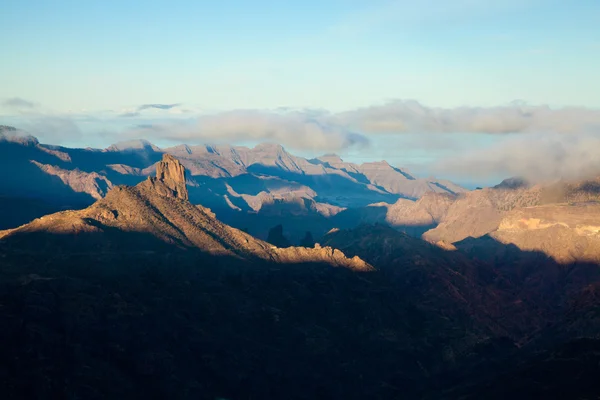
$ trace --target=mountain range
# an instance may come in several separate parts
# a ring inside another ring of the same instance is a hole
[[[467,191],[446,181],[416,179],[408,172],[385,163],[348,164],[332,154],[309,160],[290,155],[280,145],[260,145],[253,148],[222,146],[180,146],[163,150],[144,141],[117,144],[103,150],[52,147],[10,128],[3,128],[0,142],[3,213],[0,218],[6,229],[0,232],[0,340],[7,345],[0,347],[0,386],[5,398],[294,398],[400,398],[453,399],[498,398],[592,398],[600,393],[597,381],[600,340],[600,214],[598,180],[531,183],[512,178],[495,187]]]
[[[27,199],[22,210],[11,209],[10,223],[0,227],[9,228],[27,222],[32,215],[40,216],[48,209],[82,208],[103,197],[114,185],[138,183],[154,173],[155,165],[165,153],[177,157],[188,171],[187,183],[191,202],[212,209],[221,219],[240,228],[249,229],[251,234],[265,239],[270,228],[278,223],[283,215],[292,222],[284,225],[285,231],[296,244],[311,226],[319,237],[332,227],[327,220],[344,209],[360,207],[379,202],[392,203],[401,198],[415,200],[427,192],[458,194],[466,190],[450,182],[441,180],[416,178],[407,171],[391,166],[386,161],[358,165],[344,162],[336,155],[328,155],[310,160],[292,155],[278,144],[262,144],[252,148],[236,146],[193,146],[183,145],[161,149],[144,140],[119,143],[104,149],[76,149],[42,144],[35,138],[11,127],[0,127],[0,152],[7,155],[0,162],[0,201],[8,202],[12,199]],[[38,213],[27,206],[32,200],[43,204]]]

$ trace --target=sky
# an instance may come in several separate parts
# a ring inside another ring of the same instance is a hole
[[[122,137],[146,136],[164,146],[182,139],[189,142],[224,141],[249,144],[272,139],[303,154],[335,151],[354,162],[380,158],[424,173],[440,173],[468,180],[463,169],[446,162],[453,157],[473,161],[473,154],[535,142],[542,146],[562,146],[567,149],[575,136],[594,139],[599,127],[600,91],[600,3],[596,0],[419,0],[318,0],[122,1],[6,0],[0,18],[0,122],[28,130],[46,142],[65,145],[103,147]],[[523,173],[489,166],[484,175],[470,180],[490,181],[506,173]],[[521,121],[527,113],[534,114],[533,121]]]

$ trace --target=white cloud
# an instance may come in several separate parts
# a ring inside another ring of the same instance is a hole
[[[26,131],[32,135],[37,137],[43,142],[51,144],[59,144],[70,141],[76,141],[82,138],[82,132],[76,121],[72,118],[64,116],[38,116],[23,122],[19,127]]]
[[[323,111],[282,111],[239,110],[198,117],[196,120],[153,124],[141,127],[127,134],[129,135],[181,142],[224,142],[247,141],[272,141],[298,149],[331,150],[341,149],[356,145],[365,145],[369,142],[365,136],[331,123]]]
[[[178,105],[166,104],[140,106],[130,109],[134,112],[141,109],[143,115],[137,117],[121,118],[122,111],[82,114],[59,115],[36,108],[27,113],[22,112],[12,119],[2,118],[0,124],[13,125],[39,137],[43,142],[52,144],[105,145],[122,140],[143,138],[161,144],[172,143],[246,143],[266,141],[275,142],[296,150],[334,151],[352,148],[358,150],[372,141],[397,157],[400,151],[405,158],[417,155],[433,160],[443,158],[429,170],[433,173],[448,176],[460,176],[466,179],[486,179],[492,177],[522,176],[534,181],[562,178],[577,178],[600,174],[600,110],[576,107],[555,108],[528,105],[523,102],[514,102],[505,106],[444,108],[428,107],[414,101],[394,101],[389,103],[334,114],[324,110],[304,110],[285,108],[273,110],[241,110],[204,114],[199,109],[183,114],[170,114],[175,110],[183,109]]]
[[[574,107],[555,109],[545,106],[529,106],[520,102],[515,102],[505,106],[482,108],[477,107],[439,108],[424,106],[415,101],[398,100],[382,105],[363,108],[335,115],[338,124],[366,133],[557,133],[578,133],[600,131],[600,110]]]
[[[452,174],[470,179],[487,179],[491,177],[506,177],[519,176],[535,183],[560,179],[584,179],[598,176],[600,172],[600,132],[598,133],[586,133],[574,135],[548,134],[512,135],[498,145],[456,154],[437,163],[433,169],[438,173]]]

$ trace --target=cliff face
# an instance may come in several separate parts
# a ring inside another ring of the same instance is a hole
[[[184,166],[175,158],[165,153],[162,160],[156,165],[156,179],[161,182],[167,188],[172,192],[164,192],[163,195],[168,195],[185,200],[189,198],[186,186],[186,172]]]

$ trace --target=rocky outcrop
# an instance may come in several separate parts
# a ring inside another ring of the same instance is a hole
[[[186,183],[186,178],[185,167],[175,158],[168,154],[164,154],[163,159],[157,164],[156,171],[156,180],[163,184],[167,190],[162,192],[161,194],[185,200],[189,199]],[[152,178],[149,179],[153,182]]]
[[[349,258],[340,250],[329,247],[314,246],[315,248],[296,247],[280,248],[272,248],[274,259],[279,263],[325,263],[337,267],[342,267],[358,271],[374,271],[374,268],[357,256]]]

